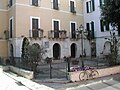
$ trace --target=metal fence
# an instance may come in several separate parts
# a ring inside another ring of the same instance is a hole
[[[4,57],[0,58],[0,64],[5,65],[10,65],[20,68],[28,70],[31,70],[31,68],[29,64],[24,60],[20,57]]]
[[[55,61],[52,63],[40,64],[37,69],[38,69],[38,73],[37,78],[41,79],[50,78],[67,78],[67,64],[68,63],[59,61]]]
[[[37,68],[37,73],[36,78],[39,79],[43,79],[47,78],[45,79],[52,78],[67,78],[68,70],[68,66],[69,68],[68,62],[63,59],[59,60],[54,60],[50,63],[45,62],[47,61],[43,62],[40,62]],[[31,70],[31,67],[26,60],[22,60],[22,58],[18,57],[13,57],[15,58],[10,57],[8,58],[0,58],[0,62],[5,65],[8,65],[9,64],[19,68],[22,68],[27,70]],[[93,67],[96,68],[101,68],[110,67],[108,62],[105,58],[101,56],[102,57],[93,57],[95,58],[88,57],[84,57],[82,58],[84,62],[84,65],[87,66]],[[70,69],[71,67],[82,66],[81,62],[81,58],[70,58]],[[117,63],[120,63],[120,56],[118,56]],[[74,60],[77,60],[76,64],[75,62],[73,63]],[[3,62],[4,61],[6,62]]]

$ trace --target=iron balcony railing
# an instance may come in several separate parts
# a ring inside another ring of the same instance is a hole
[[[75,39],[80,39],[80,37],[81,39],[80,34],[77,34],[73,32],[71,32],[73,33],[69,32],[69,38],[74,40]]]
[[[33,38],[42,38],[43,36],[43,30],[41,29],[33,29],[29,31],[30,36],[29,34],[29,36]]]
[[[52,30],[48,31],[48,38],[52,39],[50,38],[55,39],[53,38],[58,39],[64,39],[68,36],[66,36],[67,32],[64,30]]]

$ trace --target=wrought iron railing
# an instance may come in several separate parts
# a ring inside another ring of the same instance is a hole
[[[43,36],[43,30],[41,29],[33,29],[29,31],[30,33],[30,35],[29,36],[33,38],[42,38]]]
[[[67,32],[64,30],[52,30],[48,31],[48,38],[52,39],[50,38],[54,39],[55,38],[60,39],[64,39],[68,36],[66,36]]]

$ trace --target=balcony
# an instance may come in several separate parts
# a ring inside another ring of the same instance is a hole
[[[81,34],[71,33],[70,31],[69,36],[71,40],[77,40],[81,38],[80,35]]]
[[[60,31],[55,30],[51,30],[49,31],[48,32],[48,38],[51,39],[65,39],[66,37],[66,31],[64,30],[58,30]]]
[[[29,35],[30,37],[35,39],[38,38],[43,38],[43,30],[41,29],[33,29],[29,31]]]

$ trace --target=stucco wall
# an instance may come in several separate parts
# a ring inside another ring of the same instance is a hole
[[[8,42],[4,40],[0,40],[0,57],[7,57],[8,55]]]

